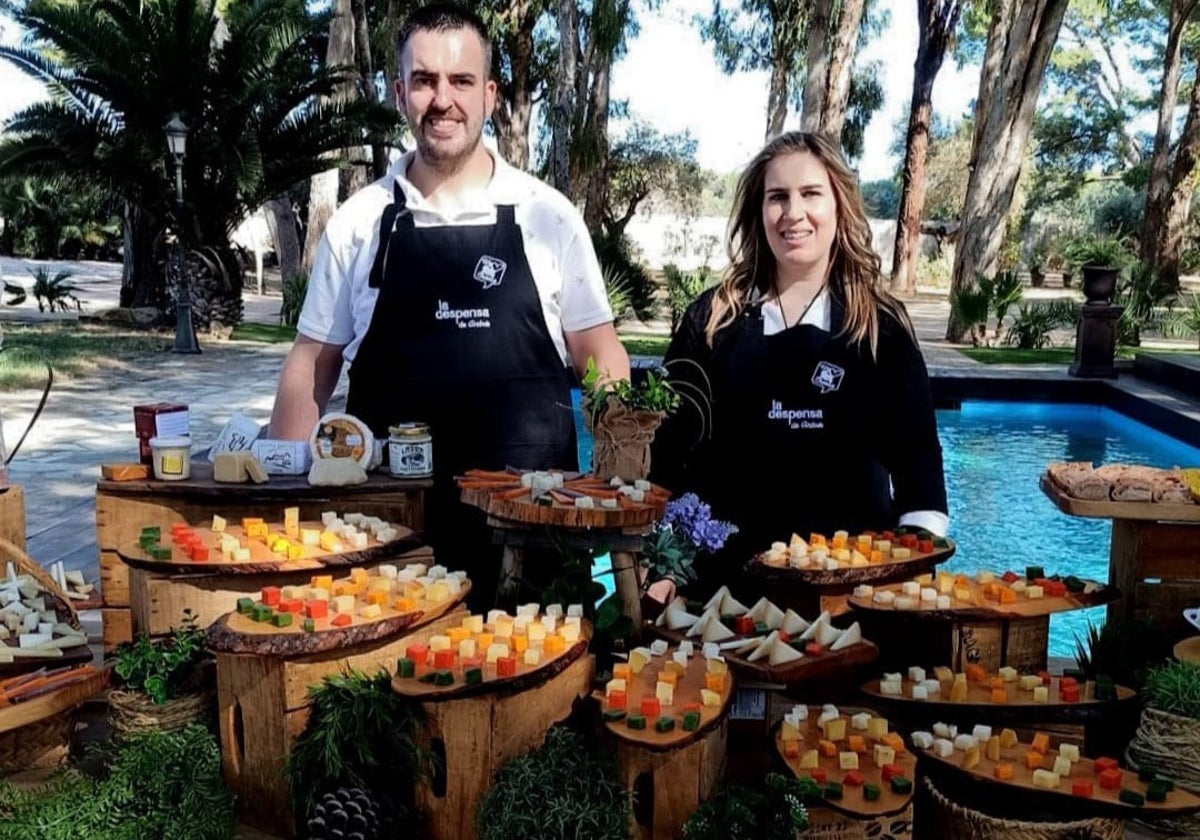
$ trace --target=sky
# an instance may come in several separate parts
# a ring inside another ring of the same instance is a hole
[[[640,32],[612,73],[612,97],[628,100],[631,112],[667,133],[689,130],[696,139],[698,161],[707,169],[722,172],[739,171],[762,144],[765,127],[768,81],[766,72],[723,74],[709,46],[702,41],[692,17],[711,8],[711,0],[666,0],[655,14],[640,12]],[[871,43],[864,56],[884,62],[885,104],[868,125],[864,155],[858,166],[862,181],[891,178],[900,162],[889,154],[899,124],[907,118],[911,96],[912,68],[917,46],[916,0],[881,0],[881,7],[891,12],[891,25],[882,37]],[[934,113],[954,122],[967,111],[977,92],[978,72],[957,70],[952,59],[945,62],[934,90]],[[43,89],[7,62],[0,61],[0,121],[40,98]],[[0,43],[13,44],[20,38],[19,30],[9,21],[0,21]],[[799,117],[791,116],[787,126],[796,128]]]

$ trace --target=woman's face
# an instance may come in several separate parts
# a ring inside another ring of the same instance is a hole
[[[826,167],[815,155],[808,152],[793,152],[777,156],[768,163],[765,174],[762,214],[767,241],[775,258],[779,276],[784,279],[825,279],[837,226],[837,206]]]

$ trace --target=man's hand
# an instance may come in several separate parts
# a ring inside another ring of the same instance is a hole
[[[676,597],[676,585],[674,581],[669,579],[664,579],[657,581],[649,586],[646,593],[650,598],[660,603],[667,604]]]
[[[272,439],[307,440],[324,410],[339,377],[343,361],[342,346],[323,343],[299,334],[282,368],[268,435]]]

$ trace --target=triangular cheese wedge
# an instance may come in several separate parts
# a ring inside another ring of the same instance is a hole
[[[830,651],[837,651],[858,643],[862,642],[862,635],[859,623],[855,621],[850,627],[843,631],[834,643],[829,648]]]
[[[809,626],[808,622],[792,610],[788,609],[784,616],[779,629],[791,636],[795,636],[804,632]]]
[[[790,540],[789,545],[790,552],[794,555],[798,553],[807,553],[809,547],[807,542],[797,534],[793,533]]]
[[[800,639],[806,641],[814,638],[822,625],[828,625],[831,619],[831,614],[827,611],[823,611],[814,622],[807,627],[800,636]]]
[[[751,637],[739,643],[732,649],[740,655],[744,655],[756,650],[761,643],[761,639],[757,637]]]
[[[746,614],[755,621],[765,623],[769,630],[777,630],[782,623],[784,615],[780,609],[763,596]]]
[[[814,636],[815,641],[824,647],[828,647],[838,640],[843,631],[835,627],[828,623],[822,623]]]
[[[686,635],[690,637],[695,636],[702,636],[710,621],[712,621],[716,615],[715,610],[706,610],[688,630]]]
[[[782,641],[778,641],[773,647],[769,657],[769,664],[773,666],[795,661],[803,658],[803,654]]]
[[[722,585],[704,605],[705,612],[715,609],[719,609],[724,599],[731,594],[727,586]]]
[[[656,620],[656,626],[664,626],[666,613],[673,608],[680,609],[686,612],[687,601],[682,596],[678,596],[665,606],[663,611]]]
[[[712,619],[708,623],[701,637],[703,642],[719,642],[734,636],[734,632],[717,619]]]
[[[665,620],[665,625],[668,629],[675,630],[685,630],[691,628],[699,621],[699,617],[688,613],[684,610],[679,608],[668,608],[662,616]]]
[[[772,648],[778,640],[778,632],[774,631],[763,639],[755,650],[747,656],[747,661],[756,661],[768,657]]]
[[[727,590],[722,600],[718,611],[721,616],[732,615],[745,615],[748,611],[747,607],[737,601]]]

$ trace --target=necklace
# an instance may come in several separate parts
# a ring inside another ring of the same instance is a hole
[[[827,283],[823,282],[816,292],[809,300],[804,307],[795,323],[796,326],[801,323],[816,301],[821,296]],[[773,285],[776,296],[776,302],[783,320],[783,325],[785,330],[789,328],[788,318],[783,306],[781,294],[776,283]]]

